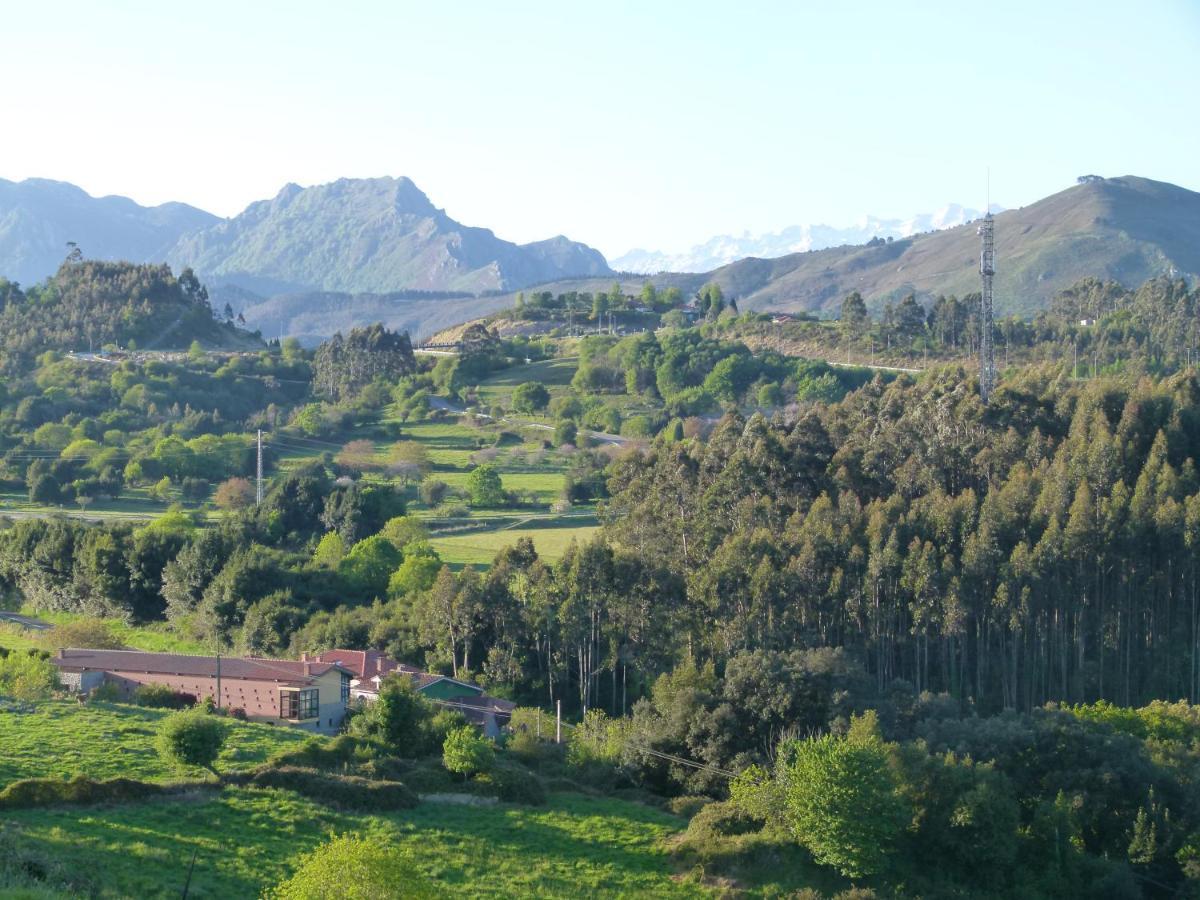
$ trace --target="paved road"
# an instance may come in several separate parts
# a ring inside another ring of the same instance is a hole
[[[6,622],[18,625],[26,629],[39,631],[51,629],[53,624],[32,617],[10,612],[0,611],[0,622]]]

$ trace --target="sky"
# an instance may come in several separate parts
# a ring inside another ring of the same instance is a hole
[[[616,256],[634,247],[677,252],[717,234],[772,231],[796,224],[848,225],[865,215],[900,218],[955,202],[982,209],[989,170],[992,202],[1014,208],[1069,186],[1079,174],[1140,175],[1200,190],[1200,0],[952,2],[620,2],[343,2],[62,0],[54,3],[12,3],[0,13],[1,178],[47,177],[76,183],[94,195],[121,194],[148,205],[177,199],[228,217],[292,181],[307,186],[345,177],[407,175],[452,217],[522,243],[562,233]]]

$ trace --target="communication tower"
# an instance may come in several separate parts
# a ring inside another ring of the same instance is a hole
[[[996,373],[994,357],[993,334],[994,219],[989,209],[978,229],[981,240],[980,270],[982,279],[981,310],[980,360],[980,391],[982,401],[986,404],[996,384]]]

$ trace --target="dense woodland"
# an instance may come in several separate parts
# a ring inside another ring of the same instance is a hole
[[[536,707],[560,703],[576,725],[573,764],[596,784],[721,798],[721,838],[788,828],[817,860],[848,876],[937,896],[1175,895],[1200,875],[1197,703],[1200,690],[1200,378],[1189,364],[1196,295],[1162,280],[1133,292],[1089,281],[1026,327],[1031,351],[1088,337],[1100,363],[1083,378],[1054,355],[1009,370],[986,408],[971,371],[953,362],[897,378],[746,349],[733,332],[763,324],[706,292],[702,326],[578,340],[579,366],[568,394],[514,390],[515,406],[551,415],[572,457],[566,500],[599,501],[604,529],[551,563],[521,540],[483,569],[444,567],[407,507],[436,481],[417,458],[397,458],[388,478],[364,479],[349,445],[275,475],[261,506],[225,485],[247,467],[253,428],[285,441],[386,435],[370,422],[386,406],[406,419],[440,414],[434,403],[476,403],[480,379],[518,360],[554,356],[555,343],[473,329],[461,358],[419,361],[406,338],[375,327],[337,336],[310,355],[293,344],[230,357],[84,363],[40,349],[8,348],[0,417],[5,478],[46,501],[119,493],[135,484],[165,482],[164,491],[225,489],[219,522],[175,510],[146,525],[94,524],[54,517],[13,521],[0,534],[0,579],[11,596],[37,609],[157,622],[216,647],[269,655],[341,647],[382,649],[405,661],[479,681],[491,692]],[[915,313],[904,304],[876,323],[849,297],[839,340],[902,326],[943,343],[963,340],[955,299]],[[611,454],[572,445],[579,426],[638,437]],[[467,501],[506,502],[484,464],[470,478]],[[836,824],[828,799],[837,795],[861,803]],[[125,305],[104,312],[112,334]],[[49,287],[37,287],[14,305],[30,305]]]

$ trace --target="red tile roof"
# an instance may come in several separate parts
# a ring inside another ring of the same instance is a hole
[[[51,660],[56,666],[69,671],[99,670],[162,674],[215,678],[217,671],[217,657],[124,650],[101,650],[72,648],[60,650]],[[335,668],[350,670],[334,663],[256,658],[220,657],[220,674],[223,679],[270,681],[285,683],[305,683]]]
[[[353,672],[355,676],[361,680],[369,679],[377,675],[385,675],[393,671],[399,671],[414,674],[420,671],[415,667],[395,661],[379,650],[356,650],[334,649],[314,655],[313,659],[328,663],[339,663],[345,668]]]

